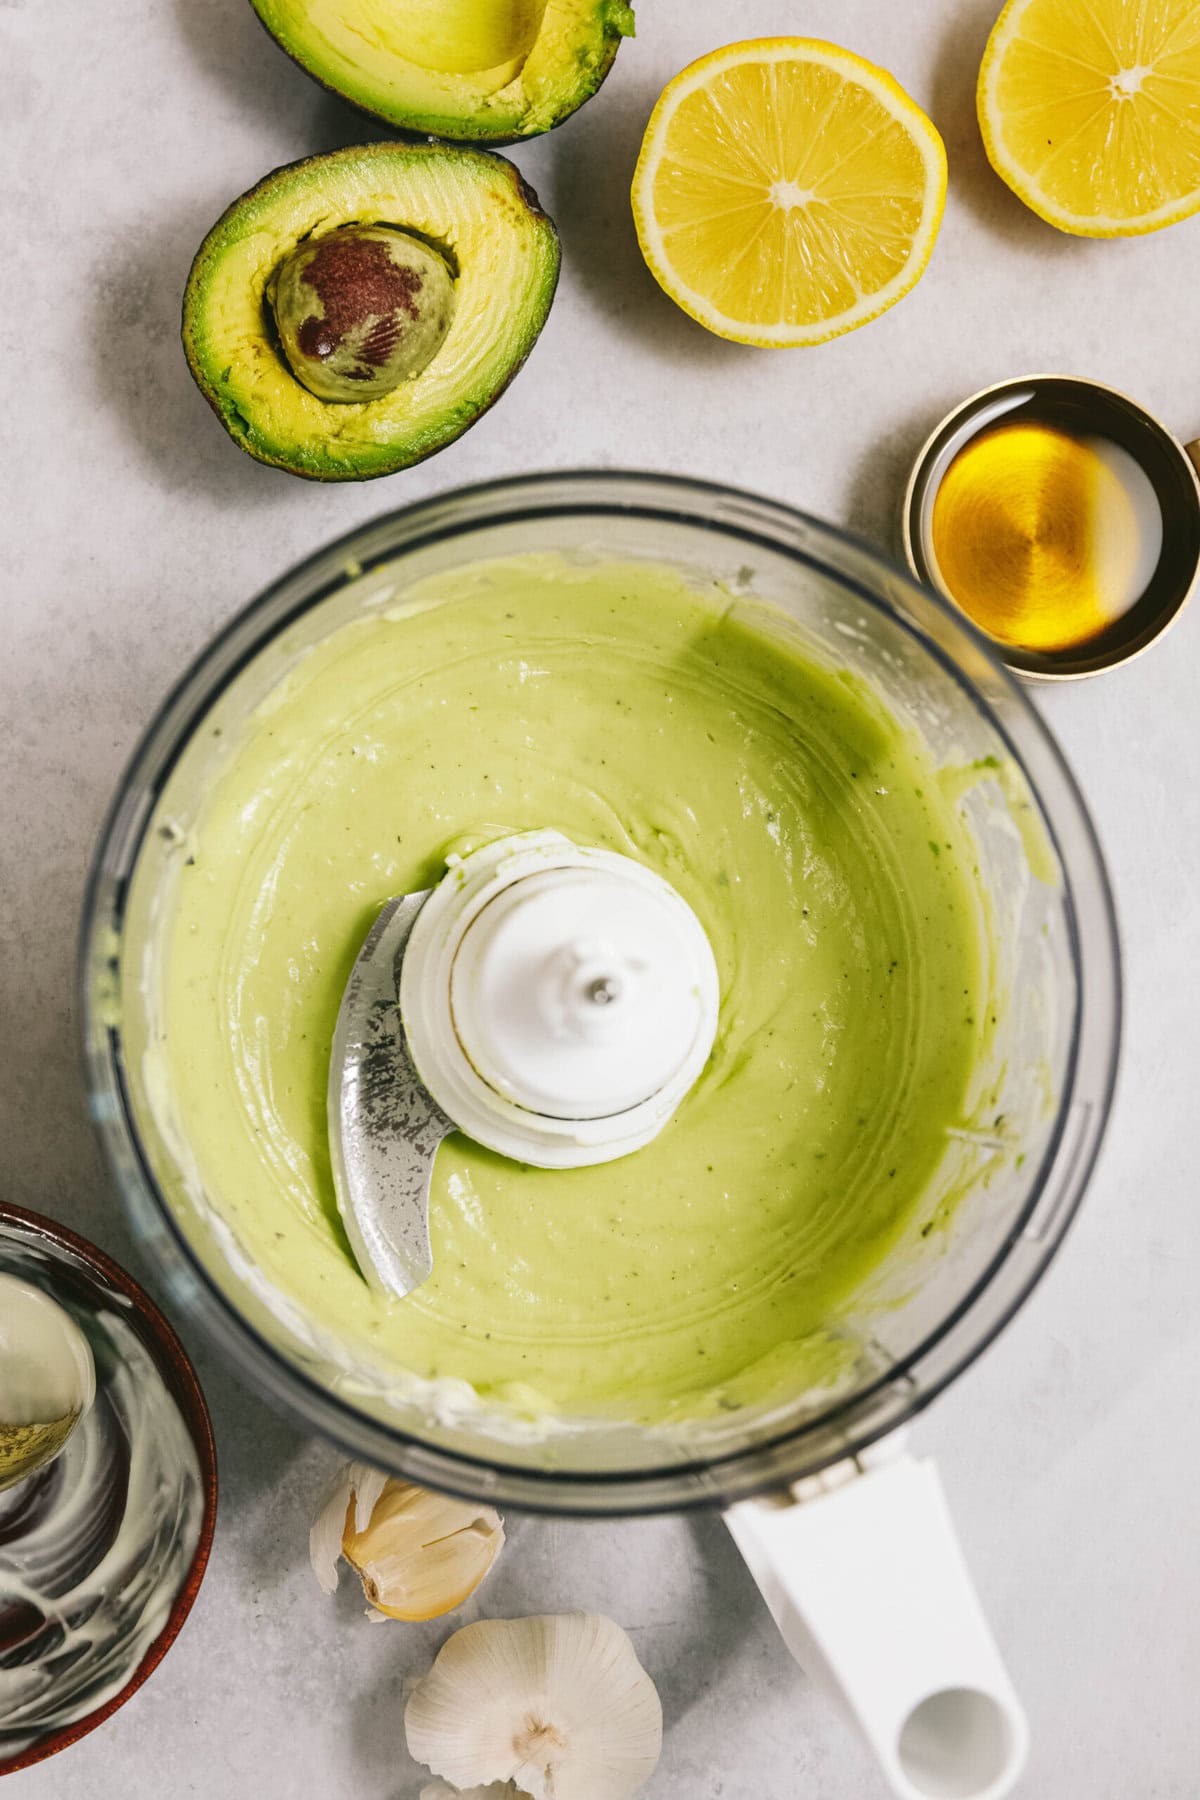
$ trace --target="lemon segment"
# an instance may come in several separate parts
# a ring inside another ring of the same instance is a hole
[[[632,201],[639,241],[651,272],[672,299],[708,329],[736,341],[778,348],[819,343],[867,323],[910,292],[928,263],[942,215],[946,182],[945,150],[933,123],[886,72],[845,50],[817,40],[793,38],[742,42],[714,52],[687,68],[666,87],[651,116],[633,180]]]
[[[1200,210],[1200,5],[1188,0],[1010,0],[993,29],[981,66],[977,95],[978,117],[988,157],[996,171],[1034,212],[1066,233],[1099,237],[1137,235],[1162,228]]]

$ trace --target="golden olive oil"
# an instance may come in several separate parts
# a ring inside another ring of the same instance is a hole
[[[81,1415],[77,1409],[49,1422],[18,1425],[0,1424],[0,1491],[12,1486],[52,1459],[64,1445]]]
[[[1108,436],[1071,429],[1067,422],[1024,413],[978,431],[952,458],[933,497],[930,543],[941,583],[963,610],[994,639],[1032,651],[1058,651],[1097,638],[1139,602],[1155,576],[1163,548],[1162,512],[1154,484],[1131,452]]]

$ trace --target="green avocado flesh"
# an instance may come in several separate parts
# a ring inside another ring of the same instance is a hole
[[[408,591],[402,605],[345,623],[305,655],[225,747],[170,888],[153,888],[159,962],[154,1036],[136,1057],[149,1105],[240,1268],[253,1268],[255,1291],[327,1346],[360,1387],[405,1376],[469,1384],[480,1396],[543,1416],[601,1414],[656,1422],[749,1403],[812,1377],[814,1349],[836,1340],[839,1320],[900,1239],[915,1238],[939,1202],[951,1135],[971,1125],[987,1054],[987,916],[971,829],[924,747],[866,681],[780,634],[774,609],[693,587],[669,568],[525,557],[478,565]],[[378,1298],[353,1264],[334,1200],[325,1117],[330,1044],[346,978],[382,902],[437,881],[448,850],[544,826],[640,860],[671,883],[700,917],[720,969],[721,1017],[711,1062],[655,1142],[618,1162],[563,1173],[518,1166],[453,1135],[438,1150],[432,1186],[433,1277],[405,1299]]]
[[[340,150],[277,170],[228,209],[205,240],[192,266],[184,299],[183,339],[192,374],[233,439],[254,458],[323,481],[350,480],[392,473],[437,451],[465,431],[500,394],[536,342],[553,298],[561,258],[556,232],[513,166],[497,155],[449,146],[385,144]],[[394,228],[428,245],[452,276],[453,302],[448,329],[436,339],[427,365],[386,392],[358,401],[319,398],[296,378],[281,345],[273,309],[278,278],[298,248],[349,226]]]
[[[552,128],[594,94],[608,73],[622,37],[634,34],[633,9],[622,0],[251,0],[261,20],[283,49],[311,75],[362,109],[396,125],[450,139],[505,141],[536,134]]]

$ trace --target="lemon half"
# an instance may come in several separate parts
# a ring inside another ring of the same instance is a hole
[[[946,158],[941,138],[930,120],[886,71],[832,44],[800,37],[748,41],[718,49],[688,67],[664,89],[650,118],[632,185],[633,212],[643,255],[660,286],[691,316],[720,336],[769,348],[818,344],[869,322],[907,294],[926,268],[939,228],[946,190]]]
[[[1132,236],[1160,229],[1200,210],[1200,7],[1195,0],[1010,0],[992,31],[980,70],[976,105],[986,150],[993,167],[1032,210],[1064,232],[1094,237]]]

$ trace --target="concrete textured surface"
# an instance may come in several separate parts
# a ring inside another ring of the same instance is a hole
[[[331,536],[404,500],[501,473],[576,464],[638,465],[735,480],[891,543],[907,464],[927,429],[959,396],[1034,367],[1094,375],[1135,394],[1186,434],[1200,431],[1200,372],[1185,298],[1200,285],[1200,219],[1139,242],[1091,243],[1060,237],[1025,210],[987,169],[973,117],[974,72],[998,1],[780,0],[642,0],[640,28],[599,97],[549,139],[511,152],[561,226],[565,273],[546,334],[510,393],[464,439],[421,469],[370,486],[314,487],[250,463],[226,439],[189,380],[177,340],[179,298],[193,249],[227,202],[278,163],[382,133],[307,80],[267,39],[244,0],[0,0],[3,160],[3,581],[0,1030],[3,1198],[61,1217],[146,1276],[88,1134],[77,1064],[72,952],[82,884],[101,813],[140,729],[183,662],[264,582]],[[1200,1334],[1197,1182],[1200,952],[1200,604],[1150,656],[1104,680],[1037,696],[1089,795],[1111,861],[1122,915],[1129,1005],[1122,1083],[1105,1156],[1064,1254],[1016,1323],[922,1423],[917,1441],[937,1453],[979,1587],[1032,1719],[1033,1749],[1020,1800],[1195,1800],[1200,1794]],[[886,65],[929,110],[946,138],[952,171],[946,220],[930,271],[912,296],[878,323],[817,351],[770,355],[711,339],[662,297],[639,260],[626,195],[642,127],[661,84],[692,57],[731,38],[783,30],[834,38]],[[420,1781],[402,1746],[402,1677],[424,1666],[447,1626],[368,1628],[347,1586],[330,1602],[315,1589],[304,1551],[309,1511],[335,1455],[279,1419],[210,1357],[184,1321],[213,1405],[224,1489],[212,1568],[190,1622],[157,1675],[112,1722],[57,1760],[14,1778],[13,1800],[122,1800],[249,1795],[259,1800],[411,1800]],[[511,1546],[480,1602],[493,1614],[594,1606],[624,1622],[663,1692],[669,1736],[651,1800],[876,1800],[883,1790],[866,1754],[785,1653],[718,1519],[662,1519],[616,1524],[513,1520]]]

